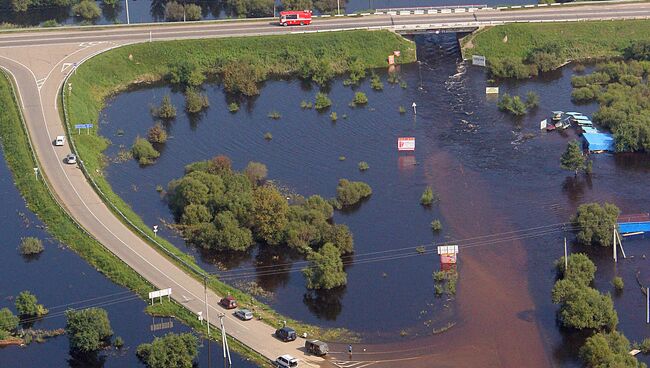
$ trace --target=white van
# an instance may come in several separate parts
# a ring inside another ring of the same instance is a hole
[[[57,136],[55,140],[55,146],[64,146],[65,142],[65,136],[64,136],[60,135],[62,136]]]
[[[296,367],[298,366],[298,362],[296,358],[295,358],[290,355],[286,354],[277,358],[275,362],[276,366],[280,368],[291,368]]]

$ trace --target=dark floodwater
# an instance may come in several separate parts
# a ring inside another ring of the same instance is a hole
[[[9,307],[15,314],[14,299],[20,291],[29,290],[50,310],[50,314],[32,324],[35,329],[55,329],[65,327],[65,309],[98,306],[107,310],[115,336],[121,336],[125,342],[125,347],[122,351],[111,350],[101,353],[96,360],[73,359],[69,353],[68,339],[66,335],[59,336],[40,344],[34,343],[24,348],[13,346],[0,348],[0,367],[132,367],[144,367],[135,356],[135,350],[139,344],[150,341],[169,332],[188,332],[189,328],[177,321],[167,318],[154,318],[144,313],[145,302],[128,290],[114,284],[90,266],[76,254],[49,236],[39,219],[30,212],[14,185],[11,174],[4,160],[0,161],[0,198],[4,207],[0,219],[0,257],[2,264],[0,271],[0,308]],[[45,251],[36,257],[29,259],[23,258],[18,251],[20,238],[34,236],[44,240]],[[223,364],[220,345],[213,342],[210,346],[205,341],[198,359],[198,367],[208,367],[209,359],[212,365]],[[238,367],[253,367],[257,366],[234,354],[233,363]],[[151,332],[151,325],[159,325],[173,323],[173,328]]]
[[[371,9],[380,9],[404,7],[431,7],[451,5],[465,5],[474,4],[495,6],[500,5],[531,4],[536,2],[528,0],[496,0],[476,1],[454,0],[347,0],[341,0],[341,13],[351,13]],[[35,8],[24,14],[14,13],[0,1],[0,23],[7,22],[23,25],[38,25],[45,21],[54,19],[60,24],[73,24],[81,22],[80,18],[75,18],[69,8],[48,7],[40,8]],[[129,0],[129,15],[131,23],[164,22],[164,6],[167,1],[155,0]],[[127,23],[125,3],[123,0],[115,7],[106,6],[99,0],[98,4],[102,10],[102,16],[96,20],[94,24],[102,24]],[[187,1],[200,5],[202,9],[202,15],[204,20],[222,19],[232,17],[222,1]],[[275,3],[280,7],[280,0]]]
[[[516,231],[566,221],[581,202],[612,201],[625,212],[641,212],[650,210],[647,182],[650,172],[650,159],[642,155],[594,155],[594,173],[591,178],[574,177],[559,168],[559,158],[569,140],[578,138],[574,131],[545,133],[537,128],[551,110],[579,111],[591,115],[598,107],[594,104],[576,106],[570,101],[572,71],[569,67],[533,80],[500,83],[501,93],[522,94],[532,90],[540,95],[540,107],[518,120],[496,110],[496,99],[486,98],[484,69],[465,65],[460,59],[454,34],[416,38],[421,63],[402,66],[399,73],[409,86],[405,89],[387,83],[385,70],[377,70],[384,81],[384,92],[371,91],[367,80],[357,90],[366,92],[370,102],[366,108],[347,107],[355,91],[342,85],[342,78],[333,82],[329,91],[340,120],[332,124],[327,113],[299,109],[301,100],[311,100],[317,91],[296,80],[266,82],[259,97],[243,103],[241,111],[231,115],[226,107],[229,100],[218,85],[205,85],[212,106],[202,115],[190,118],[182,112],[169,127],[170,136],[156,165],[142,168],[133,161],[108,166],[106,174],[112,186],[149,224],[172,220],[166,204],[154,188],[182,175],[184,164],[222,154],[230,156],[238,170],[251,160],[267,164],[270,178],[302,195],[334,196],[337,179],[344,178],[367,181],[373,188],[373,196],[352,213],[335,212],[335,222],[348,224],[355,236],[356,263],[348,268],[348,284],[345,289],[318,295],[307,293],[301,273],[302,260],[258,249],[239,256],[199,253],[164,228],[160,234],[195,256],[202,266],[212,271],[227,270],[224,274],[250,271],[267,264],[287,263],[284,274],[227,280],[237,286],[253,280],[272,294],[262,298],[282,313],[301,320],[326,326],[343,326],[366,333],[366,337],[396,337],[401,329],[423,334],[423,321],[432,320],[435,327],[463,317],[455,314],[453,304],[434,297],[431,273],[440,267],[434,254],[366,263],[371,254],[456,238],[454,234],[444,230],[439,234],[432,234],[429,223],[435,218],[458,217],[458,213],[440,213],[436,206],[429,210],[419,206],[419,197],[426,185],[452,186],[437,177],[436,167],[427,164],[428,158],[441,153],[454,159],[462,167],[478,175],[489,203],[497,204],[486,211],[500,217],[497,221]],[[555,307],[549,301],[554,278],[553,261],[562,255],[562,233],[522,240],[528,259],[528,283],[537,308],[533,316],[540,324],[549,355],[561,366],[579,366],[576,356],[581,340],[556,328]],[[649,240],[625,240],[628,257],[615,268],[607,253],[571,245],[571,251],[587,251],[598,264],[596,287],[613,293],[623,332],[632,340],[639,341],[648,334],[643,311],[644,297],[635,286],[637,270],[643,283],[650,284],[650,263],[642,257]],[[101,116],[100,131],[114,142],[106,155],[115,156],[120,146],[129,147],[137,135],[144,136],[153,122],[149,112],[150,105],[159,103],[163,95],[171,93],[174,104],[182,111],[183,95],[167,86],[156,86],[126,92],[109,101]],[[416,136],[417,149],[414,155],[398,155],[395,141],[398,136]],[[625,278],[626,291],[615,295],[609,281],[617,274]],[[357,168],[358,161],[367,161],[371,168],[362,174]],[[274,110],[283,114],[280,120],[271,120],[265,115]],[[494,267],[507,267],[508,247],[503,247],[503,264]],[[415,101],[419,109],[416,118],[408,107]],[[263,140],[264,132],[272,132],[272,141]],[[409,111],[401,116],[397,106],[405,106]],[[453,178],[453,172],[438,175]],[[407,249],[396,254],[415,253]],[[497,249],[495,244],[480,245]],[[460,289],[464,286],[461,269]]]

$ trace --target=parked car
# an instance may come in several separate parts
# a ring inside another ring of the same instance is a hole
[[[74,154],[71,153],[66,156],[65,161],[68,164],[76,164],[77,162],[77,158],[75,154]]]
[[[297,334],[295,330],[286,326],[276,330],[275,335],[277,338],[285,342],[292,341],[296,340],[297,336]]]
[[[278,367],[283,368],[296,367],[298,366],[298,362],[296,358],[292,357],[291,355],[285,354],[285,355],[278,357],[275,361],[275,365]]]
[[[305,348],[308,353],[319,356],[323,356],[327,354],[329,350],[327,343],[317,340],[306,340],[305,343]]]
[[[231,296],[227,296],[227,297],[222,298],[219,303],[222,306],[227,309],[233,309],[237,308],[237,302],[235,298]]]
[[[250,311],[246,309],[239,309],[234,313],[236,317],[240,318],[242,320],[249,320],[253,319],[253,313]]]
[[[65,136],[57,136],[54,143],[55,146],[64,146],[65,142]]]

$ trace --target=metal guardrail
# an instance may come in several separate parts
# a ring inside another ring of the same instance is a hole
[[[129,219],[105,194],[97,184],[87,170],[72,138],[72,130],[68,113],[66,99],[66,92],[68,85],[70,76],[75,72],[73,68],[65,77],[61,94],[65,123],[64,124],[72,150],[78,156],[78,164],[87,180],[88,180],[95,191],[101,198],[104,203],[108,205],[111,210],[119,215],[123,221],[131,227],[138,234],[150,243],[154,245],[165,254],[181,264],[197,275],[203,278],[208,277],[207,273],[197,265],[189,263],[172,252],[157,241]],[[109,48],[88,56],[78,62],[77,68],[84,62],[100,53],[106,52],[115,48],[125,46],[126,44]]]
[[[488,5],[484,4],[477,5],[473,4],[469,4],[467,5],[456,5],[442,6],[412,7],[408,7],[386,8],[381,8],[375,9],[375,12],[402,11],[430,10],[454,9],[460,9],[475,8],[479,9],[488,7]]]

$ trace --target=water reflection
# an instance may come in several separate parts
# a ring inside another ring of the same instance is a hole
[[[342,286],[331,290],[312,290],[304,294],[303,299],[303,303],[306,305],[310,312],[322,319],[327,320],[335,320],[341,312],[343,307],[342,300],[346,292],[346,287]]]

